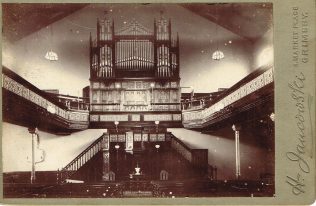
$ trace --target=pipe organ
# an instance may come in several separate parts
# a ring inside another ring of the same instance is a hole
[[[138,75],[162,78],[175,78],[179,77],[179,38],[172,39],[171,34],[171,23],[163,19],[162,19],[154,23],[154,31],[152,32],[136,22],[132,22],[124,28],[115,32],[114,27],[114,22],[106,21],[97,22],[97,40],[93,42],[90,36],[90,75],[91,79],[116,78],[130,76],[140,76]]]
[[[181,121],[181,113],[180,100],[181,96],[180,89],[179,64],[179,37],[172,38],[171,31],[171,22],[161,18],[159,21],[154,21],[153,30],[147,28],[135,21],[130,22],[120,29],[114,29],[114,21],[105,20],[101,21],[97,20],[97,35],[94,41],[90,34],[90,121],[97,121],[110,120],[125,121],[135,120],[142,121],[146,121],[146,119],[152,119],[157,116],[155,113],[159,113],[159,118],[168,121]],[[138,117],[128,112],[138,112],[140,116]],[[153,112],[153,118],[149,116]],[[123,114],[127,116],[122,117]]]

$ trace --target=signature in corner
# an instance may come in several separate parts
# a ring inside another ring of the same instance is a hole
[[[298,173],[296,178],[290,177],[292,176],[287,176],[287,178],[286,182],[290,185],[292,186],[292,190],[293,194],[298,195],[302,194],[300,193],[305,193],[304,186],[305,188],[304,180],[300,174]]]

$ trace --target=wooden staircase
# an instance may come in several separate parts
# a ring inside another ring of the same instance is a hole
[[[66,183],[68,179],[72,176],[84,165],[90,160],[98,153],[102,150],[102,141],[104,137],[104,134],[101,136],[96,140],[82,152],[76,157],[68,164],[58,172],[58,182],[61,183]]]

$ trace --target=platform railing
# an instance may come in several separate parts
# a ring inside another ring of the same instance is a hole
[[[84,165],[95,156],[98,152],[102,150],[102,140],[104,136],[105,135],[102,135],[76,157],[68,164],[58,172],[58,177],[59,175],[58,181],[59,183],[63,183],[69,178]]]

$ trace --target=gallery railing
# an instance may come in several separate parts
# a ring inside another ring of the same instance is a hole
[[[120,112],[140,111],[145,111],[143,112],[150,111],[180,111],[180,103],[162,103],[142,104],[125,104],[115,103],[112,103],[108,104],[96,104],[92,105],[91,110],[92,111],[111,112],[122,111]]]
[[[206,122],[210,119],[214,118],[218,113],[222,111],[227,110],[235,103],[240,100],[248,97],[263,88],[267,86],[272,84],[274,80],[273,77],[273,67],[267,67],[269,68],[264,68],[257,70],[249,75],[226,91],[217,98],[209,102],[205,101],[205,105],[202,107],[196,108],[196,110],[189,109],[187,110],[182,110],[182,118],[184,126],[188,128],[200,127]]]
[[[23,98],[27,101],[29,101],[42,108],[48,112],[52,114],[69,122],[70,128],[72,122],[76,122],[87,123],[88,127],[89,115],[89,111],[78,110],[69,110],[64,104],[53,99],[50,95],[43,91],[39,89],[12,71],[7,68],[3,67],[2,74],[2,88],[7,90]]]
[[[89,98],[85,97],[83,97],[67,95],[51,93],[44,91],[49,95],[56,101],[63,103],[68,109],[73,110],[77,110],[75,111],[82,110],[89,110]]]

